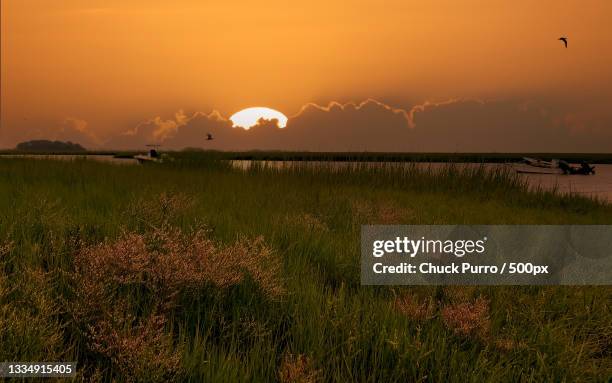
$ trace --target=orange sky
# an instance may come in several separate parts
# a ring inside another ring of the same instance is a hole
[[[0,145],[12,147],[17,140],[48,135],[71,119],[84,122],[87,129],[103,140],[156,116],[171,118],[177,110],[209,112],[215,108],[225,117],[248,106],[269,106],[292,116],[307,102],[358,101],[374,98],[396,108],[408,109],[425,101],[455,99],[510,100],[536,102],[579,127],[598,131],[610,126],[608,106],[612,100],[612,28],[608,19],[612,14],[612,2],[604,0],[560,1],[465,1],[453,0],[321,1],[296,2],[269,0],[254,1],[16,0],[2,0],[1,118]],[[568,50],[556,39],[563,35],[570,37]]]

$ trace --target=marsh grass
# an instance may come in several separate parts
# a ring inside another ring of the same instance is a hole
[[[314,383],[320,380],[321,372],[313,368],[311,359],[303,354],[296,355],[290,354],[285,354],[282,360],[278,375],[279,381],[282,383]]]
[[[117,166],[81,160],[70,162],[5,159],[0,160],[0,352],[2,360],[78,360],[79,380],[120,381],[365,381],[604,381],[612,375],[612,340],[611,289],[607,287],[364,287],[359,284],[359,233],[362,223],[424,224],[612,224],[612,208],[595,200],[532,189],[511,174],[478,168],[465,170],[451,165],[435,172],[408,166],[368,167],[365,163],[346,167],[297,165],[284,170],[258,164],[245,171],[236,170],[213,153],[181,153],[174,162],[160,166]]]
[[[464,336],[476,336],[482,339],[487,339],[490,332],[490,320],[489,316],[490,306],[490,302],[485,298],[479,297],[473,302],[466,302],[448,305],[442,308],[441,314],[444,324],[451,329],[456,334]]]
[[[211,295],[210,290],[221,292],[243,284],[248,280],[264,299],[277,300],[285,293],[279,275],[279,263],[261,237],[250,240],[243,237],[230,246],[220,246],[208,238],[208,230],[201,228],[188,234],[164,224],[144,234],[124,233],[119,239],[84,248],[75,254],[74,271],[71,276],[74,292],[67,304],[78,332],[84,339],[90,352],[108,361],[125,379],[137,381],[167,381],[184,376],[180,363],[181,344],[174,344],[171,333],[165,331],[170,317],[179,315],[190,307],[183,302],[192,302],[202,296]],[[158,198],[163,207],[183,205],[166,202],[178,200],[163,194]]]

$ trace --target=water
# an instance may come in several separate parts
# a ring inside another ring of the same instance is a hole
[[[561,193],[574,193],[597,198],[612,202],[612,164],[600,164],[595,166],[596,174],[587,176],[579,175],[561,175],[539,174],[521,174],[522,177],[526,177],[531,185],[539,185],[546,189],[552,189],[556,187]]]
[[[519,174],[519,176],[525,178],[532,187],[540,187],[546,190],[552,190],[556,188],[560,193],[573,193],[612,202],[612,164],[597,164],[595,169],[597,174],[588,176],[578,175],[546,174]],[[231,163],[234,167],[245,170],[256,162],[279,169],[286,169],[296,166],[303,166],[304,164],[315,167],[333,166],[337,168],[355,166],[356,162],[333,162],[311,161],[260,161],[238,160]],[[361,166],[373,167],[380,166],[416,166],[425,170],[439,170],[449,165],[445,163],[439,163],[425,162],[417,163],[395,162],[360,162]],[[483,164],[475,163],[454,163],[454,165],[462,167],[473,167],[484,166],[491,169],[502,168],[514,169],[512,164],[492,163]]]

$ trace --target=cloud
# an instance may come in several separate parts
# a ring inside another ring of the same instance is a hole
[[[175,115],[174,119],[167,120],[163,120],[159,117],[155,118],[150,122],[156,126],[152,134],[153,136],[153,140],[157,141],[162,142],[176,134],[177,129],[185,124],[190,120],[185,114],[183,110],[179,110]]]
[[[164,142],[164,146],[174,149],[178,149],[188,147],[198,147],[208,149],[222,149],[226,148],[231,149],[230,145],[240,139],[237,129],[232,128],[232,122],[225,118],[218,111],[214,111],[208,114],[199,112],[194,114],[186,120],[184,124],[180,125],[173,136]],[[207,140],[207,134],[211,134],[215,139],[211,141]]]
[[[69,117],[64,119],[54,134],[52,134],[53,139],[63,141],[69,141],[80,144],[89,149],[95,149],[101,147],[101,140],[89,129],[87,121],[73,117]]]
[[[403,116],[410,127],[413,127],[412,116],[412,110],[408,111],[401,108],[396,108],[371,98],[357,104],[354,102],[349,102],[342,104],[335,101],[330,102],[327,106],[321,106],[314,103],[306,103],[294,117],[298,117],[310,109],[316,109],[321,111],[330,112],[335,110],[346,111],[358,111],[362,109],[366,109],[373,106],[389,112],[395,114]]]
[[[5,123],[8,128],[4,127],[4,121],[2,121],[2,130],[0,130],[0,147],[10,148],[14,148],[17,143],[32,140],[42,139],[51,140],[70,141],[81,145],[89,149],[97,149],[102,147],[102,142],[100,139],[90,127],[87,121],[76,117],[67,117],[59,121],[52,119],[40,119],[22,118],[9,120]]]
[[[183,111],[177,112],[173,118],[165,120],[159,117],[148,120],[110,141],[107,146],[114,148],[142,148],[145,144],[158,142],[167,148],[176,149],[191,147],[226,150],[253,150],[364,151],[528,152],[533,151],[612,151],[612,132],[608,129],[602,129],[596,124],[597,118],[590,115],[590,119],[554,105],[543,105],[532,101],[457,99],[424,102],[405,109],[392,106],[376,100],[369,99],[359,103],[346,103],[332,102],[323,106],[312,103],[306,104],[294,115],[289,118],[286,128],[280,129],[276,120],[263,120],[249,130],[233,128],[231,122],[216,111],[207,114],[199,112],[188,117]],[[208,133],[213,135],[214,141],[205,140]],[[589,130],[584,124],[597,127]]]
[[[416,128],[415,118],[416,113],[426,113],[429,109],[433,109],[444,106],[449,105],[465,102],[474,102],[484,104],[484,101],[473,99],[450,99],[448,100],[440,101],[436,102],[432,101],[426,101],[421,104],[418,104],[412,107],[408,113],[407,111],[407,119],[411,128]]]
[[[139,124],[135,127],[110,138],[105,144],[106,147],[117,149],[134,149],[141,148],[149,144],[164,144],[173,138],[177,133],[179,128],[189,123],[191,119],[196,116],[188,117],[182,109],[175,113],[173,118],[164,120],[159,116],[149,119]]]
[[[287,124],[286,142],[289,148],[296,150],[331,151],[368,151],[402,150],[410,139],[410,123],[407,110],[392,107],[375,100],[367,100],[360,103],[348,103],[342,104],[334,102],[324,106],[313,104],[308,104],[303,107],[298,114],[290,118]]]
[[[493,101],[462,100],[454,102],[436,105],[414,115],[415,130],[414,140],[428,150],[443,151],[476,151],[519,152],[608,151],[612,150],[612,131],[587,134],[572,129],[568,121],[560,118],[564,112],[558,110],[554,105],[546,106],[531,102],[518,102],[509,100]]]

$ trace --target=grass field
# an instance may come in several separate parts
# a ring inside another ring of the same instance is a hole
[[[267,160],[316,161],[351,161],[355,162],[364,161],[399,162],[462,162],[495,163],[519,162],[525,157],[539,158],[548,160],[555,159],[562,159],[574,164],[584,161],[594,164],[612,164],[612,154],[600,153],[434,153],[393,153],[371,152],[296,152],[252,151],[250,152],[225,152],[224,155],[232,159],[253,160]]]
[[[202,153],[184,153],[173,163],[148,166],[119,166],[82,160],[73,162],[24,159],[0,159],[0,361],[78,361],[80,380],[159,381],[401,382],[416,381],[605,381],[612,377],[612,288],[604,287],[363,287],[359,281],[359,236],[361,224],[612,224],[612,206],[582,198],[558,196],[551,192],[531,191],[512,174],[450,167],[438,174],[412,168],[382,168],[312,169],[299,166],[283,172],[256,166],[243,173]]]
[[[204,151],[200,149],[186,149],[181,152],[168,152],[175,156],[189,156],[198,151],[199,155],[213,156],[220,159],[247,160],[292,161],[340,161],[361,162],[370,161],[393,162],[461,162],[496,163],[519,162],[525,157],[539,158],[548,160],[555,159],[561,159],[571,163],[579,163],[583,161],[593,164],[612,164],[612,154],[608,153],[502,153],[498,152],[490,153],[444,153],[440,152],[424,153],[362,152],[302,152],[280,151],[260,151],[256,150],[243,152],[219,151]],[[77,155],[81,154],[114,156],[120,158],[129,158],[137,154],[144,154],[144,151],[127,151],[123,152],[111,151],[88,151],[83,153],[77,152],[53,152],[53,154]],[[49,154],[51,153],[31,151],[31,152],[4,149],[0,151],[0,155]]]

